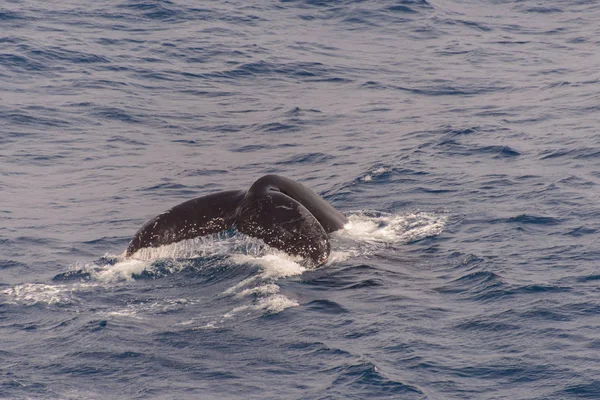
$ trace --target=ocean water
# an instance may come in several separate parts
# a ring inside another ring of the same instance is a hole
[[[15,399],[561,399],[600,398],[600,22],[600,3],[594,0],[189,1],[128,0],[68,1],[5,0],[0,11],[0,398]],[[332,253],[327,265],[311,269],[255,240],[230,231],[144,252],[135,260],[121,257],[132,235],[148,219],[185,200],[222,190],[242,189],[267,172],[281,174],[309,186],[349,216],[349,225],[332,236]]]

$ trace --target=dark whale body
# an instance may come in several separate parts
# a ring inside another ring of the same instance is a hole
[[[156,247],[227,230],[233,227],[246,235],[262,239],[269,245],[292,255],[298,255],[316,265],[324,264],[330,253],[328,234],[342,228],[347,221],[346,217],[313,191],[301,184],[290,179],[275,175],[266,175],[257,180],[248,190],[219,192],[184,202],[157,216],[144,224],[131,240],[126,252],[127,257],[131,256],[141,248]]]

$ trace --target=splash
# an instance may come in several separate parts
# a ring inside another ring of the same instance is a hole
[[[299,306],[298,300],[288,298],[280,293],[280,286],[275,283],[277,279],[300,275],[308,269],[300,264],[301,259],[273,249],[268,254],[260,255],[244,255],[240,254],[232,256],[231,259],[234,263],[243,264],[251,264],[258,265],[261,269],[257,275],[250,277],[227,289],[222,293],[225,295],[233,295],[239,298],[252,296],[254,299],[250,305],[246,305],[234,308],[223,317],[228,318],[243,311],[249,312],[256,311],[262,311],[268,314],[276,314],[290,307]]]
[[[376,177],[377,177],[386,173],[390,171],[390,169],[386,167],[379,167],[366,174],[364,177],[360,178],[362,181],[367,182],[371,182],[375,176]]]
[[[0,294],[9,298],[9,303],[26,305],[31,306],[39,303],[51,305],[64,304],[71,304],[78,301],[75,292],[88,288],[90,285],[83,283],[72,285],[54,285],[35,283],[24,283],[6,289],[0,290]]]
[[[406,214],[391,214],[375,213],[366,211],[362,211],[348,216],[348,222],[341,231],[335,232],[338,237],[353,239],[357,241],[361,241],[378,243],[410,243],[427,237],[439,235],[443,231],[448,219],[446,215],[421,212]]]
[[[307,268],[300,265],[301,258],[292,256],[277,250],[273,250],[272,252],[261,256],[242,255],[242,254],[232,256],[231,259],[234,263],[242,264],[247,263],[258,265],[262,268],[262,279],[275,279],[288,277],[302,274]]]
[[[113,265],[97,266],[94,264],[87,265],[83,270],[89,270],[91,277],[96,280],[108,283],[123,280],[127,280],[131,281],[135,275],[139,275],[147,269],[150,263],[145,261],[134,259],[125,259]]]
[[[246,305],[235,308],[223,316],[226,318],[230,318],[237,314],[245,312],[248,314],[254,311],[262,311],[268,314],[276,314],[288,308],[298,306],[300,305],[297,300],[287,298],[286,296],[279,294],[274,295],[259,299],[250,305]]]
[[[158,247],[144,248],[137,251],[132,258],[139,260],[149,261],[159,259],[185,259],[219,255],[229,255],[232,251],[241,250],[250,254],[257,254],[261,252],[266,245],[262,241],[254,240],[240,233],[233,233],[228,231],[196,238],[185,240],[175,243]]]

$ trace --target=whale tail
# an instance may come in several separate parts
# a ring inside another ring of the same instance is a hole
[[[216,193],[191,200],[178,205],[147,222],[135,235],[131,241],[126,252],[127,258],[144,247],[156,247],[222,231],[235,227],[244,234],[261,239],[271,246],[293,255],[298,255],[317,265],[324,263],[330,252],[328,233],[341,229],[346,222],[346,217],[315,193],[303,185],[290,179],[274,175],[266,175],[255,182],[248,191],[231,191]]]
[[[320,223],[304,206],[294,199],[278,191],[271,190],[266,193],[261,193],[257,195],[250,190],[247,194],[238,211],[236,226],[239,231],[250,236],[259,238],[269,245],[292,255],[298,255],[316,265],[320,265],[326,261],[330,252],[330,246],[327,234]]]

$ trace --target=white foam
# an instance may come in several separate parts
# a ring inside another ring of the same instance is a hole
[[[342,230],[336,232],[337,237],[348,238],[360,241],[371,242],[394,243],[407,243],[427,237],[440,234],[445,226],[447,221],[447,216],[443,215],[422,212],[406,214],[381,214],[377,216],[371,216],[363,212],[359,212],[358,214],[350,215],[347,223]]]
[[[159,259],[184,259],[222,255],[229,255],[232,253],[240,252],[247,254],[259,255],[264,253],[268,247],[262,240],[249,237],[238,232],[234,234],[226,232],[185,240],[175,243],[154,248],[144,248],[137,251],[131,258],[149,261]]]
[[[68,304],[78,301],[74,292],[91,286],[87,284],[67,285],[62,284],[54,285],[31,283],[24,283],[0,291],[0,293],[10,298],[9,302],[29,305],[33,305],[38,303],[42,303],[50,305],[55,304]]]
[[[331,253],[327,265],[345,261],[352,257],[371,254],[389,243],[409,243],[416,240],[441,233],[448,218],[444,215],[428,213],[390,214],[363,211],[349,215],[345,228],[333,234],[331,243],[334,248]],[[232,254],[229,259],[236,264],[249,263],[260,267],[260,272],[225,290],[222,295],[234,295],[238,297],[254,296],[254,303],[235,307],[223,316],[224,320],[242,313],[249,313],[259,310],[269,313],[277,313],[287,308],[299,305],[298,301],[287,297],[280,293],[280,287],[275,283],[278,279],[300,275],[308,269],[299,264],[300,258],[290,256],[282,252],[268,248],[262,248],[259,254]],[[381,173],[387,171],[382,168],[375,171]]]
[[[195,303],[194,301],[184,298],[168,298],[153,302],[146,302],[130,305],[127,306],[121,309],[103,312],[100,314],[108,316],[134,318],[143,320],[145,315],[153,315],[171,312],[172,311],[176,311],[186,307],[187,305]]]
[[[278,313],[288,308],[293,307],[300,306],[297,300],[289,298],[283,295],[278,294],[260,300],[256,306],[259,309],[263,309],[272,314]]]
[[[362,181],[366,182],[370,182],[374,179],[373,178],[381,175],[389,171],[389,168],[384,167],[380,167],[366,174],[365,176],[361,178]]]
[[[121,261],[120,261],[113,265],[108,265],[100,267],[100,269],[96,270],[89,267],[97,267],[93,264],[88,267],[90,270],[90,276],[95,279],[104,282],[113,282],[121,280],[133,280],[133,276],[141,274],[151,264],[147,261],[132,259],[126,259]]]
[[[106,312],[101,314],[111,317],[118,317],[127,318],[142,319],[142,317],[138,316],[138,311],[133,308],[126,308],[128,309],[124,309]]]
[[[331,252],[326,264],[329,265],[346,261],[351,258],[356,256],[360,254],[360,250],[353,248],[347,248],[349,249],[332,251]]]
[[[306,271],[306,267],[300,265],[301,258],[292,256],[278,250],[270,249],[268,253],[260,255],[236,254],[231,256],[232,261],[239,264],[244,264],[249,263],[257,265],[261,268],[259,274],[250,277],[227,289],[222,294],[229,295],[235,294],[237,298],[253,295],[255,298],[252,304],[236,307],[224,315],[225,319],[231,318],[235,315],[245,311],[249,313],[256,311],[262,311],[271,314],[278,313],[290,307],[299,306],[298,300],[291,299],[279,293],[280,287],[274,283],[277,279],[299,275]]]
[[[266,296],[276,294],[279,292],[280,288],[279,286],[273,283],[267,283],[269,284],[262,285],[257,287],[246,289],[236,294],[237,297],[242,297],[252,295],[262,296]]]
[[[263,311],[271,314],[275,314],[291,307],[300,306],[297,300],[292,299],[280,294],[276,294],[264,298],[260,298],[255,302],[253,304],[236,307],[224,315],[225,319],[231,318],[236,314],[244,312],[248,314],[254,311]]]
[[[241,264],[246,263],[251,263],[259,266],[263,269],[261,274],[263,279],[275,279],[299,275],[306,271],[306,268],[297,263],[301,261],[301,258],[288,255],[282,252],[274,250],[272,252],[261,256],[256,256],[241,254],[234,255],[230,258],[233,262]]]
[[[245,279],[233,286],[223,291],[224,296],[225,295],[230,295],[234,294],[240,289],[243,287],[247,286],[254,282],[258,280],[260,280],[261,276],[259,275],[255,275]]]

